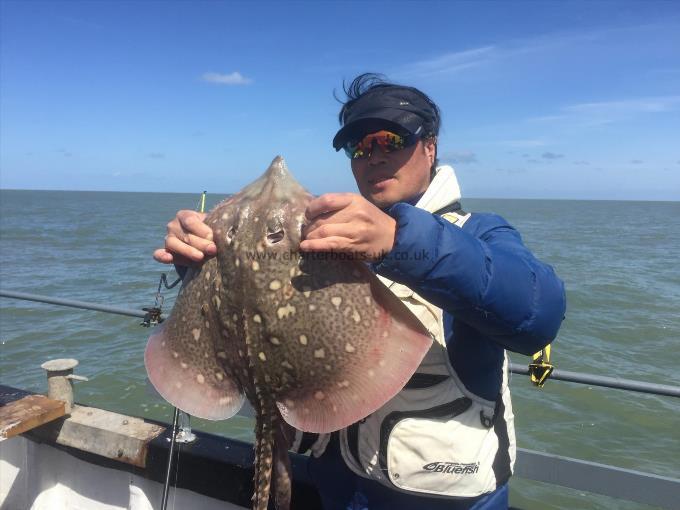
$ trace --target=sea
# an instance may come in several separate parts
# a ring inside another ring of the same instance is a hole
[[[552,265],[566,284],[568,303],[566,318],[552,348],[552,360],[558,369],[680,386],[680,202],[463,199],[465,211],[499,213],[521,232],[524,241],[539,258]],[[177,277],[172,267],[153,261],[152,251],[163,244],[165,226],[178,209],[195,209],[200,197],[190,194],[0,190],[0,288],[139,310],[154,305],[161,275],[165,272],[170,283]],[[54,358],[76,358],[79,362],[76,372],[89,380],[75,383],[77,402],[127,414],[170,421],[174,410],[148,387],[142,354],[151,329],[141,326],[139,319],[0,297],[0,383],[39,392],[46,392],[46,378],[40,364]],[[519,447],[673,477],[680,478],[680,399],[550,380],[540,389],[531,385],[527,375],[513,375],[511,381]],[[511,505],[528,509],[622,509],[647,508],[641,505],[514,477],[511,483]],[[222,423],[191,419],[194,428],[245,440],[253,440],[253,419],[238,416]],[[162,292],[164,310],[169,312],[180,286]],[[512,361],[527,365],[529,357],[512,354]],[[208,194],[208,208],[224,197]]]

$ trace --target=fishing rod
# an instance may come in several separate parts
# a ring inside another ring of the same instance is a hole
[[[163,510],[167,509],[167,505],[169,490],[171,473],[175,447],[178,432],[179,410],[176,406],[174,410],[170,445],[167,464],[161,503],[161,509]]]
[[[196,437],[191,432],[188,426],[189,419],[189,415],[178,408],[174,407],[172,428],[169,452],[161,504],[161,510],[166,510],[167,506],[171,473],[174,461],[174,453],[176,442],[184,443],[193,441]],[[160,317],[160,308],[163,302],[163,299],[160,293],[161,287],[165,274],[163,274],[159,283],[158,290],[156,296],[156,305],[148,311]],[[199,212],[203,213],[205,210],[205,200],[207,191],[203,191],[200,201]],[[180,416],[186,419],[187,426],[179,429]],[[166,280],[166,288],[172,288],[181,280],[179,279],[169,287]]]
[[[550,377],[552,379],[595,386],[626,390],[658,395],[676,397],[680,398],[680,386],[663,384],[659,384],[614,377],[601,376],[601,375],[554,369]],[[92,303],[51,297],[47,296],[4,290],[0,289],[0,297],[19,299],[72,307],[143,318],[148,314],[142,311]],[[528,367],[512,362],[509,365],[510,372],[522,375],[529,375]]]

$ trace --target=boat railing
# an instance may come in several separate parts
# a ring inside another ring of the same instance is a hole
[[[663,508],[676,508],[680,499],[680,479],[578,459],[518,447],[515,468],[515,475],[523,478],[588,492]],[[555,380],[678,398],[680,394],[680,386],[660,384],[557,369],[554,369],[550,378]],[[0,289],[0,297],[44,303],[141,318],[147,323],[150,317],[149,309],[138,310],[74,300]],[[529,375],[529,368],[516,363],[510,363],[509,368],[512,373]],[[160,322],[164,317],[156,314],[155,319]]]

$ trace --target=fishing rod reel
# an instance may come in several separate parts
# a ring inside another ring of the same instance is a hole
[[[184,273],[178,270],[180,275],[170,286],[167,281],[167,275],[162,272],[155,298],[155,303],[153,307],[147,307],[142,309],[147,313],[140,324],[141,326],[148,327],[158,325],[164,320],[161,315],[164,298],[160,292],[163,285],[169,290],[175,287],[182,280]],[[207,191],[203,191],[198,205],[197,206],[197,210],[202,213],[205,211],[205,204]]]
[[[160,279],[155,297],[155,302],[153,307],[145,307],[141,309],[146,312],[146,313],[140,325],[144,327],[148,327],[155,326],[161,323],[164,319],[162,316],[162,306],[164,302],[164,297],[161,293],[162,286],[169,290],[175,287],[183,279],[179,276],[172,284],[168,284],[166,273],[162,273]]]

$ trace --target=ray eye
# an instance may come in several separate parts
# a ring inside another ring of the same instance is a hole
[[[236,232],[236,228],[235,226],[231,226],[227,232],[226,235],[226,240],[227,244],[230,244],[231,243]]]
[[[275,244],[281,241],[284,237],[284,231],[282,230],[277,230],[277,231],[267,234],[267,241],[271,244]]]

